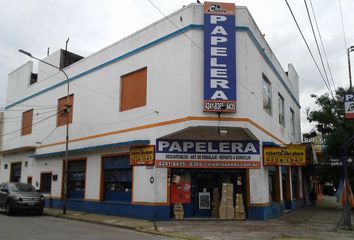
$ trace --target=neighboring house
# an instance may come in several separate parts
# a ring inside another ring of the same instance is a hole
[[[236,7],[235,24],[232,15],[233,5],[222,5],[213,12],[214,17],[204,16],[203,4],[190,4],[141,30],[85,58],[60,50],[42,60],[64,69],[70,79],[70,97],[66,96],[67,82],[63,73],[39,61],[38,74],[33,73],[33,63],[29,62],[9,74],[7,95],[12,101],[6,108],[4,133],[12,133],[4,136],[2,152],[4,156],[0,174],[1,181],[13,181],[30,182],[50,198],[53,207],[62,207],[66,122],[65,108],[69,105],[69,138],[68,187],[69,208],[86,211],[149,219],[166,220],[172,217],[171,205],[175,202],[184,202],[184,217],[211,217],[216,207],[208,201],[222,193],[222,183],[233,183],[233,190],[243,196],[247,219],[266,219],[278,216],[284,212],[284,208],[293,209],[303,204],[302,167],[262,166],[262,146],[300,143],[300,115],[298,75],[290,63],[286,73],[271,50],[246,7]],[[130,163],[131,152],[145,160],[150,156],[156,156],[155,163]],[[148,145],[156,146],[155,153],[149,153]],[[178,195],[181,185],[185,195]],[[230,194],[231,202],[235,200],[234,194]],[[232,20],[224,26],[224,20]],[[213,10],[216,5],[208,8]]]

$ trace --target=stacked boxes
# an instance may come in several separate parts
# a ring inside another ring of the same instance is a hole
[[[182,220],[184,219],[184,215],[183,204],[181,203],[175,203],[173,207],[174,218],[177,220]]]
[[[220,219],[234,219],[234,215],[233,198],[233,184],[231,183],[223,183],[222,186],[222,196],[220,205],[219,210],[219,215]]]
[[[214,188],[213,191],[212,209],[212,217],[214,218],[218,218],[219,216],[220,197],[219,193],[218,188]]]
[[[245,211],[243,202],[243,198],[241,193],[237,193],[236,195],[235,208],[235,219],[240,220],[244,220],[246,219],[245,215]]]

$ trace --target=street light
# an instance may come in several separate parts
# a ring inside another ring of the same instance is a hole
[[[348,48],[347,51],[348,65],[349,75],[350,91],[352,91],[352,86],[351,71],[350,56],[350,52],[353,52],[354,50],[354,46],[352,46]]]
[[[65,145],[66,143],[65,150],[64,166],[63,187],[63,201],[64,199],[63,208],[63,212],[64,216],[66,214],[67,204],[67,190],[68,170],[68,158],[69,154],[68,153],[69,133],[69,121],[70,101],[70,94],[69,96],[70,90],[69,80],[68,76],[64,70],[52,64],[32,56],[32,54],[26,51],[20,49],[19,52],[30,57],[55,68],[62,72],[65,75],[67,83],[67,94],[66,99],[67,99],[65,108],[66,122],[66,138]]]

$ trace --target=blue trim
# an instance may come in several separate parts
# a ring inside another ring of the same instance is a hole
[[[283,202],[279,203],[277,202],[273,202],[272,205],[263,207],[251,207],[247,209],[248,215],[247,219],[248,218],[250,220],[266,220],[275,218],[280,216],[284,214],[284,211],[285,207]]]
[[[67,209],[72,210],[94,213],[119,216],[135,218],[151,220],[156,220],[161,221],[170,219],[170,206],[153,206],[133,205],[129,203],[117,202],[94,202],[78,200],[74,200],[68,199]],[[61,200],[53,199],[46,199],[46,206],[49,207],[62,209],[63,204]]]
[[[22,99],[18,101],[6,106],[5,109],[8,109],[14,106],[32,98],[43,94],[49,91],[61,86],[78,79],[89,74],[133,55],[152,47],[160,43],[190,30],[203,30],[204,25],[192,24],[173,32],[162,37],[149,43],[144,45],[124,54],[106,62],[90,69],[86,71],[72,77],[67,80],[58,83],[54,85]],[[255,45],[268,64],[275,73],[278,78],[287,91],[300,109],[300,105],[291,91],[285,83],[281,76],[272,63],[270,59],[263,50],[262,46],[261,46],[254,35],[248,27],[244,26],[235,26],[236,31],[243,32],[247,32],[250,37],[252,41]]]
[[[76,149],[69,150],[69,154],[81,153],[89,151],[94,151],[101,150],[109,148],[126,146],[133,145],[146,145],[150,144],[150,141],[148,140],[134,140],[132,141],[122,142],[110,144],[101,145]],[[29,157],[37,159],[39,159],[57,156],[61,156],[65,155],[65,151],[58,151],[60,152],[56,152],[41,154],[30,155]]]
[[[286,201],[285,204],[285,208],[288,210],[295,210],[300,208],[304,206],[304,203],[302,199],[298,200]]]

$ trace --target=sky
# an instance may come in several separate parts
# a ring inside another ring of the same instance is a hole
[[[9,73],[28,61],[28,57],[19,53],[17,49],[23,49],[40,58],[45,58],[48,47],[52,53],[61,48],[65,49],[65,42],[69,36],[68,50],[83,56],[87,56],[108,46],[144,27],[164,17],[153,5],[157,6],[165,15],[169,14],[195,1],[183,0],[131,0],[127,1],[109,0],[24,0],[20,1],[6,0],[0,0],[1,5],[0,14],[0,108],[6,106],[6,84]],[[286,71],[288,63],[292,63],[300,76],[300,94],[302,133],[310,131],[314,125],[307,123],[305,112],[307,107],[313,110],[316,106],[310,95],[328,92],[322,79],[304,43],[287,6],[285,0],[246,0],[230,1],[226,0],[220,2],[231,2],[241,6],[246,6],[281,64]],[[354,44],[354,0],[311,0],[335,85],[345,87],[349,87],[348,66],[346,48]],[[288,0],[289,3],[319,66],[322,66],[320,61],[303,0]],[[343,30],[340,12],[340,1],[342,6],[344,29]],[[306,1],[310,8],[310,0]]]

